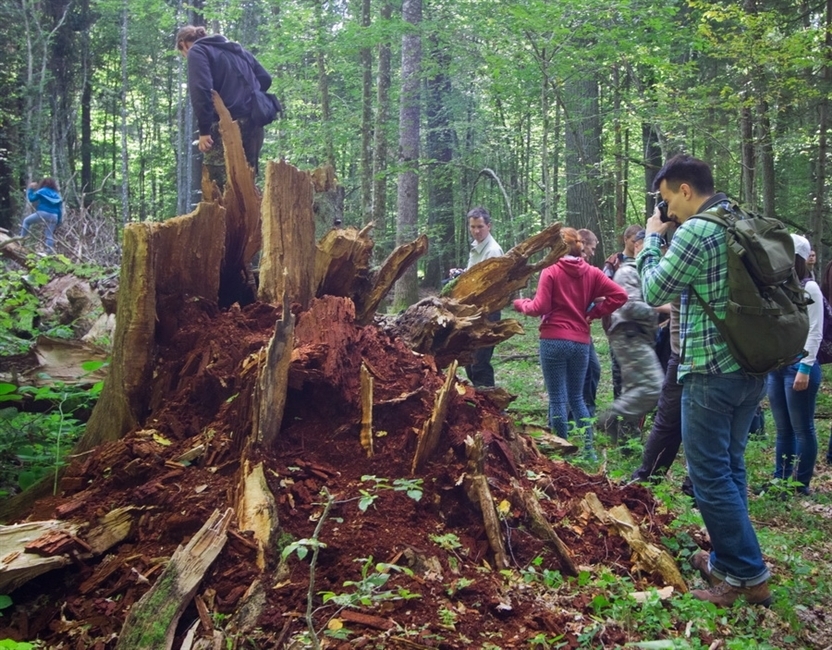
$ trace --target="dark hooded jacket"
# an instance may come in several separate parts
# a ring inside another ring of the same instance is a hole
[[[238,43],[230,41],[221,35],[210,35],[195,41],[189,50],[187,56],[189,92],[197,121],[200,135],[206,135],[210,133],[211,124],[218,119],[213,106],[211,91],[216,89],[234,120],[250,115],[252,98],[255,88],[266,92],[271,84],[272,78],[255,57]]]

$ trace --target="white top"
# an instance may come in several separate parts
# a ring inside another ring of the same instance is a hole
[[[466,269],[470,269],[474,265],[487,259],[505,255],[503,250],[490,233],[481,243],[474,240],[471,244],[471,248],[468,263]]]

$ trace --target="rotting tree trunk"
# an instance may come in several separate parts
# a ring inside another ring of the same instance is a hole
[[[224,513],[216,512],[186,546],[179,548],[153,586],[131,610],[119,636],[116,650],[153,650],[168,649],[172,647],[176,625],[184,609],[188,605],[205,573],[222,550],[227,538],[227,531],[233,517],[233,510],[229,509]]]

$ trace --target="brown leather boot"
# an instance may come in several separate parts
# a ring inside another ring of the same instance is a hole
[[[707,582],[711,587],[715,586],[721,582],[721,580],[712,574],[709,565],[709,553],[705,551],[700,551],[690,557],[689,562],[692,568],[698,571],[703,580]]]
[[[731,585],[724,581],[706,590],[702,589],[692,590],[691,594],[697,599],[711,602],[721,607],[731,607],[740,597],[744,597],[749,604],[769,607],[772,600],[770,590],[766,581],[750,587],[740,587]]]

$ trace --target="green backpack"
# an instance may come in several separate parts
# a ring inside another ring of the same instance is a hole
[[[748,213],[732,202],[728,207],[721,206],[712,211],[698,214],[693,217],[717,223],[726,229],[728,270],[727,277],[729,293],[725,320],[718,319],[713,309],[694,291],[699,302],[726,342],[730,351],[741,367],[749,374],[762,375],[794,362],[803,355],[809,328],[807,307],[809,300],[794,272],[794,247],[792,239],[784,224],[778,220]]]

